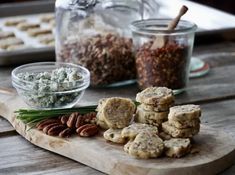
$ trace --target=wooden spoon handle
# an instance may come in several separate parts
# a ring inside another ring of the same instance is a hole
[[[170,30],[174,30],[178,24],[180,20],[180,19],[188,10],[188,8],[184,5],[183,5],[180,10],[178,14],[168,25],[167,29]]]

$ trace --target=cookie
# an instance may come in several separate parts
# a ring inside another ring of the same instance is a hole
[[[21,23],[16,26],[19,30],[24,31],[31,29],[39,28],[40,26],[40,24],[34,23],[30,23],[24,22],[26,23]]]
[[[98,112],[102,110],[103,106],[108,98],[103,98],[99,100],[98,103],[96,110]]]
[[[104,120],[110,128],[118,129],[119,128],[123,128],[129,125],[133,117],[133,115],[135,111],[135,104],[130,99],[117,97],[111,97],[113,98],[108,98],[103,107],[101,110],[102,116]]]
[[[181,121],[185,121],[189,120],[198,119],[201,115],[201,110],[199,105],[196,105],[191,104],[187,105],[184,105],[171,107],[170,110],[168,117],[169,120]]]
[[[169,124],[168,120],[167,122],[162,123],[162,130],[166,133],[170,135],[175,138],[190,138],[197,134],[199,132],[200,128],[200,124],[197,126],[193,128],[179,129]]]
[[[19,44],[17,45],[12,45],[6,48],[7,51],[11,51],[24,49],[29,48],[29,47],[23,44]]]
[[[19,18],[13,18],[15,19],[10,19],[5,22],[5,26],[17,26],[18,24],[26,22],[26,19],[19,19],[21,18],[17,19]]]
[[[24,43],[21,39],[17,38],[8,38],[0,40],[0,48],[2,49],[6,49],[10,46],[15,45],[25,44]]]
[[[156,134],[158,133],[158,129],[157,127],[146,124],[138,123],[134,123],[124,128],[123,129],[121,133],[122,137],[124,138],[128,138],[129,140],[133,140],[136,136],[139,133],[143,131],[147,131],[152,132]]]
[[[45,23],[49,23],[50,21],[55,19],[55,15],[53,14],[44,14],[40,17],[40,21]]]
[[[49,46],[54,47],[55,45],[55,40],[52,41],[47,43],[46,45]]]
[[[166,104],[173,103],[174,101],[174,97],[173,92],[172,90],[165,87],[149,87],[136,95],[136,101],[142,103],[149,105],[156,106],[158,106],[160,104]]]
[[[109,129],[108,125],[104,122],[106,121],[98,120],[97,121],[97,125],[101,128],[106,130]]]
[[[40,35],[36,38],[38,39],[40,43],[47,45],[55,40],[55,38],[53,34],[47,34],[45,35]]]
[[[14,32],[2,31],[0,31],[0,40],[8,38],[16,37],[15,36]]]
[[[144,110],[142,105],[139,105],[137,108],[135,117],[135,121],[140,123],[144,123],[156,126],[160,126],[163,122],[167,120],[168,112],[157,112]]]
[[[174,120],[168,120],[169,124],[175,127],[180,129],[191,128],[198,127],[196,126],[200,125],[200,119],[195,119],[191,120],[180,121]]]
[[[132,143],[130,143],[128,151],[128,154],[137,158],[146,159],[159,157],[163,152],[164,148],[164,144],[162,140],[159,136],[152,132],[144,131],[142,131],[137,135]]]
[[[124,151],[127,153],[129,153],[129,149],[133,141],[128,141],[124,146]]]
[[[172,137],[168,134],[164,132],[160,132],[158,135],[161,139],[165,141],[166,140],[170,140]]]
[[[52,30],[48,29],[34,28],[36,29],[31,29],[27,30],[27,32],[30,36],[35,37],[40,35],[51,34],[52,32]]]
[[[175,158],[179,158],[186,155],[186,154],[190,152],[191,148],[190,139],[174,138],[172,138],[172,139],[164,141],[165,151],[166,156]]]
[[[173,106],[174,104],[174,102],[167,104],[159,104],[156,106],[149,105],[143,104],[141,104],[143,108],[144,109],[148,111],[152,111],[159,112],[169,111],[169,108]]]
[[[122,129],[107,129],[109,130],[105,131],[103,135],[106,140],[116,143],[125,143],[126,141],[126,139],[121,136],[121,133]]]

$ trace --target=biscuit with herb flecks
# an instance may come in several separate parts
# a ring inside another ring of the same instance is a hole
[[[155,158],[160,156],[163,152],[164,148],[164,144],[161,138],[156,134],[152,132],[146,131],[142,131],[137,135],[133,141],[133,142],[130,143],[128,151],[128,154],[137,158],[146,159],[151,158]]]
[[[150,87],[148,88],[147,88],[136,95],[136,101],[147,105],[156,106],[166,104],[173,104],[174,102],[174,97],[173,92],[172,90],[165,87]]]

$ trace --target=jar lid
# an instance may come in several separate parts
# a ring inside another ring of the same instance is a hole
[[[72,0],[70,4],[70,6],[73,6],[73,8],[84,9],[85,9],[95,6],[97,2],[97,0]]]

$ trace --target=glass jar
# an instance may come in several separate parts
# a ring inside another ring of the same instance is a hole
[[[56,57],[57,61],[64,62],[70,62],[84,66],[91,72],[91,86],[99,86],[108,85],[115,82],[119,82],[124,80],[135,79],[136,75],[135,60],[133,44],[131,37],[131,32],[128,26],[132,21],[146,18],[152,15],[156,10],[155,6],[141,0],[56,0]]]
[[[167,30],[167,27],[171,20],[172,19],[150,19],[148,20],[134,21],[131,26],[133,37],[134,42],[136,49],[136,63],[138,80],[138,84],[141,90],[151,86],[162,86],[167,87],[173,89],[175,93],[179,93],[184,90],[188,81],[189,73],[189,68],[190,60],[192,53],[195,32],[197,27],[196,25],[190,22],[181,20],[178,24],[176,30]]]

